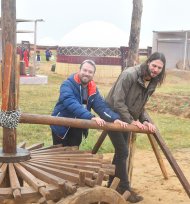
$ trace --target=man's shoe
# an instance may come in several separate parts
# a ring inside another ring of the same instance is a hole
[[[143,197],[139,195],[135,192],[134,191],[130,191],[130,194],[126,200],[132,203],[136,203],[142,201],[143,199]]]

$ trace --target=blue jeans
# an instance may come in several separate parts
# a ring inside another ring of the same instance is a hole
[[[108,131],[108,134],[115,149],[115,152],[112,163],[113,164],[115,165],[115,174],[114,176],[110,176],[109,179],[108,186],[110,186],[114,178],[114,177],[118,177],[120,179],[119,188],[122,193],[127,190],[130,190],[129,181],[128,182],[127,166],[128,148],[128,139],[130,135],[130,132],[120,132]]]

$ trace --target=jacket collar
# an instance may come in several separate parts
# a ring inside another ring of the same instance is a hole
[[[90,96],[96,93],[96,85],[94,81],[92,79],[88,84],[87,86],[88,90],[88,96]],[[74,80],[77,84],[81,85],[81,81],[79,77],[79,74],[77,73],[75,74],[74,75]]]

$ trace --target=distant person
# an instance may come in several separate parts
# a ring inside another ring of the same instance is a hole
[[[81,63],[78,73],[73,74],[66,80],[62,83],[60,89],[60,93],[58,101],[56,104],[52,114],[54,116],[60,117],[77,118],[81,119],[94,120],[98,125],[103,126],[105,123],[105,121],[117,123],[126,128],[127,123],[121,121],[120,116],[116,113],[112,111],[103,99],[100,94],[93,79],[96,69],[95,63],[91,60],[86,60]],[[84,127],[83,129],[70,127],[62,126],[51,125],[53,142],[54,145],[58,144],[62,144],[64,146],[80,146],[82,139],[82,134],[87,138],[88,130]],[[96,117],[93,113],[90,112],[92,108],[100,117]]]
[[[51,51],[48,49],[47,48],[45,52],[46,60],[47,61],[49,61],[51,56]]]
[[[36,63],[38,69],[40,67],[41,57],[39,49],[36,53]]]
[[[29,49],[26,48],[23,53],[23,57],[24,55],[23,59],[25,63],[25,66],[28,67],[29,67]]]
[[[150,132],[155,132],[156,128],[147,118],[144,112],[144,107],[149,98],[153,93],[157,86],[162,84],[165,77],[165,69],[166,61],[165,57],[162,53],[154,52],[143,64],[128,68],[127,68],[121,73],[118,79],[114,85],[111,89],[106,99],[106,101],[112,109],[116,112],[120,114],[121,120],[125,122],[136,126],[141,129],[145,129],[147,127]],[[120,183],[118,188],[118,192],[122,194],[126,191],[130,191],[132,193],[127,200],[132,203],[135,203],[143,200],[143,197],[135,193],[131,188],[129,184],[127,170],[128,144],[128,139],[131,132],[120,132],[108,131],[109,136],[115,149],[114,157],[112,162],[116,167],[115,172],[115,176],[110,176],[108,186],[110,186],[112,182],[114,177],[120,178]]]

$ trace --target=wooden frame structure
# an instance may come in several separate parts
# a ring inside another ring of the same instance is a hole
[[[69,126],[81,128],[91,128],[108,130],[140,132],[150,134],[147,129],[141,130],[134,126],[129,124],[127,128],[123,128],[116,124],[108,123],[103,127],[98,126],[95,121],[83,120],[77,119],[61,118],[31,114],[18,113],[18,117],[13,121],[13,127],[6,126],[12,123],[8,118],[3,124],[3,146],[0,155],[0,200],[5,201],[11,199],[13,203],[28,203],[32,202],[45,203],[54,203],[56,202],[66,204],[88,204],[98,202],[105,202],[109,204],[124,204],[126,199],[129,195],[128,191],[122,196],[115,191],[119,182],[116,177],[113,182],[110,189],[101,186],[102,182],[108,179],[108,176],[114,174],[114,166],[108,161],[103,159],[101,155],[95,155],[88,151],[81,151],[74,147],[68,148],[60,146],[43,147],[43,144],[36,144],[26,148],[24,143],[17,145],[16,141],[17,135],[15,121],[22,123],[44,124],[48,125],[52,124]],[[1,113],[10,115],[17,113],[18,108],[19,88],[19,73],[16,64],[16,0],[2,0],[1,3],[2,16],[3,58],[1,74],[2,74],[2,102]],[[154,136],[170,162],[176,164],[172,166],[188,195],[190,196],[190,189],[189,184],[177,164],[161,139],[155,134]],[[84,196],[89,199],[84,200]]]

